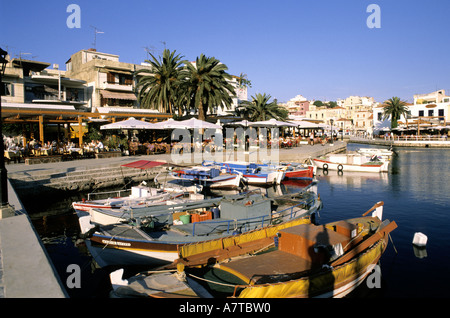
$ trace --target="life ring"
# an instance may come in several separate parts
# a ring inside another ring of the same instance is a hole
[[[324,163],[326,164],[323,164],[322,168],[325,170],[328,170],[328,164]]]
[[[342,164],[340,164],[337,166],[337,170],[342,172],[343,171],[343,167]]]

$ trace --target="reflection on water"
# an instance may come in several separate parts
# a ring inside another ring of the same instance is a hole
[[[345,173],[341,176],[331,172],[326,176],[322,175],[318,176],[319,182],[318,190],[324,203],[320,216],[320,224],[343,218],[358,217],[378,201],[384,201],[384,211],[383,218],[397,221],[398,227],[391,235],[396,249],[393,248],[391,241],[381,260],[381,266],[384,284],[382,295],[386,297],[448,297],[450,293],[447,288],[450,283],[450,275],[442,274],[447,272],[446,266],[450,260],[450,242],[448,232],[450,225],[450,185],[447,180],[450,176],[450,149],[414,148],[394,148],[398,155],[393,157],[389,173],[368,177]],[[427,247],[418,249],[411,244],[415,232],[422,232],[428,236]],[[353,150],[367,145],[348,144],[348,149]]]
[[[368,187],[370,188],[370,185],[374,183],[384,185],[388,185],[389,179],[388,173],[381,173],[359,172],[348,172],[328,171],[324,171],[319,168],[317,176],[320,180],[325,181],[336,186],[343,187],[346,189],[359,190]]]

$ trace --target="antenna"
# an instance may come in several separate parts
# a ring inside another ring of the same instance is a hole
[[[92,28],[94,28],[94,42],[92,43],[93,45],[93,47],[96,51],[96,35],[98,34],[102,34],[105,32],[101,31],[94,26],[91,25]]]
[[[150,48],[147,46],[143,47],[144,49],[147,53],[147,60],[149,59],[149,55],[151,54],[155,54],[156,48],[154,46],[150,46]]]

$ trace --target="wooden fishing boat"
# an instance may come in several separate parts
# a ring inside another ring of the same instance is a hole
[[[81,201],[77,201],[72,203],[73,208],[78,212],[81,211],[88,211],[93,208],[100,209],[113,209],[118,210],[125,207],[135,207],[146,206],[154,204],[160,204],[166,201],[175,199],[184,195],[185,193],[182,189],[171,191],[140,185],[132,187],[130,190],[122,190],[105,192],[93,193],[88,194],[88,198]],[[107,196],[107,198],[101,199],[92,199],[93,195],[101,196]],[[130,195],[126,196],[121,196],[124,192],[128,192],[131,191]]]
[[[331,297],[344,297],[360,285],[373,270],[387,247],[389,235],[397,226],[395,221],[381,221],[383,203],[379,202],[361,217],[318,225],[307,223],[281,229],[277,233],[275,247],[268,250],[267,242],[259,242],[253,245],[253,254],[248,249],[236,256],[238,252],[230,257],[225,249],[209,252],[209,256],[217,256],[211,260],[205,252],[203,258],[217,263],[213,266],[215,278],[199,277],[191,273],[197,273],[198,262],[191,265],[190,261],[196,257],[180,259],[176,262],[178,272],[170,276],[171,280],[183,280],[185,293],[177,297],[185,297],[189,289],[189,297],[205,297],[205,280],[211,295],[218,278],[228,274],[228,278],[222,280],[221,285],[228,285],[232,282],[241,282],[230,287],[228,297],[250,298]],[[158,290],[147,279],[155,280],[164,273],[157,272],[149,274],[141,274],[139,286],[147,286],[140,290],[141,294],[153,297],[173,297],[172,291],[164,288]],[[120,296],[122,292],[128,294],[135,288],[119,277],[111,276],[116,296]],[[372,211],[372,216],[365,216]],[[261,248],[266,248],[261,254]]]
[[[89,193],[86,199],[72,203],[73,208],[78,212],[83,211],[88,211],[92,208],[101,209],[120,209],[124,207],[138,207],[151,205],[157,203],[159,204],[168,200],[172,200],[187,194],[200,192],[203,188],[197,187],[164,183],[164,186],[149,187],[144,180],[140,185],[131,187],[130,189],[125,189],[113,191]],[[145,170],[148,177],[148,171],[156,172],[150,169],[158,168],[158,174],[154,179],[157,185],[157,177],[169,166],[166,162],[142,160],[136,161],[121,165],[121,169],[124,167]]]
[[[189,209],[199,209],[205,207],[210,207],[219,203],[222,198],[219,197],[205,200],[204,195],[200,194],[191,194],[187,197],[179,197],[158,202],[146,203],[146,205],[134,206],[127,206],[120,209],[92,208],[86,213],[89,213],[91,222],[99,225],[107,225],[121,223],[131,220],[139,222],[147,222],[149,218],[156,220],[157,216],[161,216],[164,220],[166,215]],[[77,214],[81,217],[81,212]]]
[[[216,165],[223,171],[227,173],[241,175],[246,179],[244,179],[248,184],[255,185],[267,185],[280,184],[285,176],[285,169],[281,169],[273,167],[269,165],[261,165],[253,163],[244,162],[236,161],[230,161],[226,162],[218,163],[216,162],[212,164]],[[204,162],[203,164],[209,164]]]
[[[372,160],[368,159],[365,155],[357,154],[348,153],[344,154],[329,154],[325,156],[320,157],[311,159],[316,166],[320,169],[327,170],[347,171],[366,172],[373,172],[377,173],[382,172],[388,172],[389,166],[389,161],[383,162],[376,160]]]
[[[196,166],[198,167],[193,167],[181,169],[176,169],[171,172],[171,176],[176,179],[198,183],[206,187],[213,189],[235,189],[240,188],[244,180],[242,174],[235,174],[221,173],[220,169],[212,167]]]
[[[292,179],[310,179],[314,178],[314,168],[313,166],[303,167],[304,166],[287,165],[285,171],[285,180],[287,179],[291,180]]]
[[[87,215],[79,217],[80,228],[85,237],[86,244],[91,254],[100,266],[115,265],[157,265],[171,262],[180,257],[179,252],[185,245],[214,240],[220,242],[227,238],[234,240],[241,235],[254,230],[267,227],[275,224],[282,224],[291,220],[309,218],[321,208],[320,200],[315,192],[306,190],[303,192],[295,195],[296,200],[286,199],[275,200],[266,198],[260,194],[250,194],[240,195],[238,199],[234,198],[224,198],[218,203],[213,204],[209,207],[196,208],[193,210],[163,213],[159,212],[127,223],[114,224],[103,226],[91,222],[91,216]]]

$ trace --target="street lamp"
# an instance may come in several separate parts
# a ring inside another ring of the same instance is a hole
[[[3,123],[1,119],[1,95],[0,98],[0,135],[1,139],[0,146],[0,219],[9,216],[13,216],[15,212],[13,208],[9,205],[8,200],[7,174],[4,161],[4,154],[3,131],[2,129]],[[0,87],[2,84],[2,78],[6,70],[6,66],[8,62],[6,58],[7,52],[0,48]]]
[[[332,119],[330,119],[331,129],[331,136],[332,144],[334,140],[333,135],[333,124],[334,120]]]

